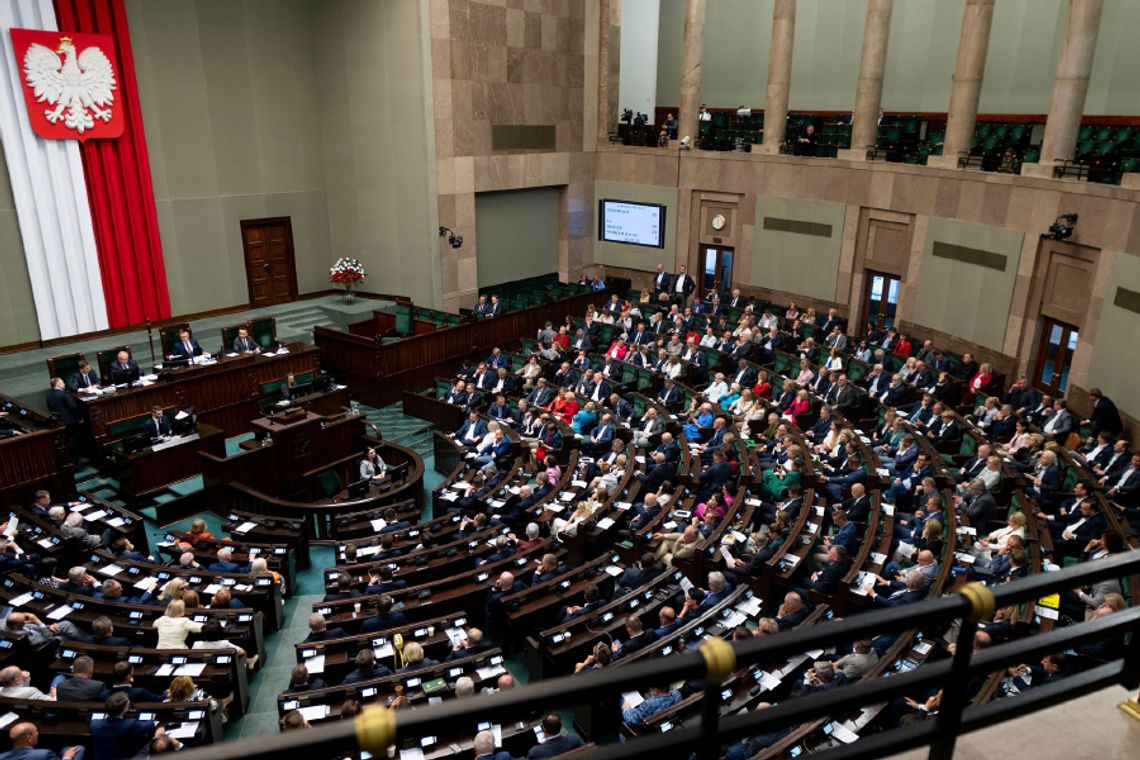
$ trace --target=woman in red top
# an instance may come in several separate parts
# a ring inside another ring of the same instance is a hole
[[[790,418],[793,424],[799,425],[799,417],[810,411],[810,398],[807,389],[801,389],[797,394],[795,398],[783,411],[784,415]]]
[[[994,379],[991,365],[987,362],[980,365],[979,370],[973,377],[968,384],[962,399],[962,404],[972,403],[976,394],[985,392],[993,382]]]
[[[562,350],[567,350],[570,344],[570,339],[567,328],[566,326],[560,326],[558,334],[553,338],[553,342],[559,345]]]
[[[562,419],[565,423],[569,424],[575,413],[576,414],[580,407],[573,391],[566,390],[553,401],[550,411]]]
[[[616,338],[606,352],[606,355],[611,357],[616,360],[621,361],[625,359],[628,351],[628,347],[623,339]]]
[[[769,400],[771,399],[771,385],[765,370],[760,370],[755,384],[752,389],[753,396]]]
[[[893,354],[904,357],[909,357],[911,354],[912,346],[907,336],[900,333],[895,345],[892,350]]]

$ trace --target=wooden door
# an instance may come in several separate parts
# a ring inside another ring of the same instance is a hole
[[[716,286],[723,295],[731,291],[732,283],[733,249],[728,247],[704,245],[702,249],[703,253],[703,262],[701,283],[702,293],[706,293]]]
[[[873,323],[882,330],[895,325],[901,282],[898,278],[888,274],[866,270],[864,277],[865,287],[863,306],[864,321]]]
[[[242,234],[249,300],[251,307],[267,306],[295,300],[297,292],[291,222],[289,217],[248,220],[241,221]]]
[[[1043,318],[1042,325],[1033,378],[1034,386],[1057,399],[1063,397],[1067,388],[1068,377],[1073,355],[1079,339],[1079,332],[1078,328],[1051,318]]]

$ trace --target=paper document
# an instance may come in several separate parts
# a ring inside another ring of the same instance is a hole
[[[166,729],[165,734],[170,737],[176,739],[192,739],[195,735],[199,726],[199,721],[183,721],[175,728]]]
[[[328,705],[323,704],[319,705],[313,705],[301,708],[300,711],[304,718],[309,721],[323,719],[329,715],[330,709]]]
[[[634,708],[641,704],[645,700],[638,691],[630,691],[622,693],[623,704],[631,708]]]
[[[174,676],[183,676],[198,677],[203,673],[206,667],[206,663],[188,663],[178,667],[174,672]]]
[[[68,605],[61,605],[47,614],[47,617],[52,620],[61,620],[70,615],[74,608]]]
[[[325,655],[321,654],[304,660],[304,664],[310,675],[323,673],[325,669]]]
[[[233,531],[235,533],[243,534],[248,532],[257,526],[257,523],[252,521],[247,521],[236,527]]]

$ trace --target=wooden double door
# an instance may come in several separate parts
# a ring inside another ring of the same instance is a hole
[[[296,298],[297,289],[291,221],[289,216],[265,219],[243,220],[241,226],[250,307],[268,306],[292,301]]]

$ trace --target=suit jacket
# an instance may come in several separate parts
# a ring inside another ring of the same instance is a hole
[[[156,438],[162,435],[167,435],[171,434],[171,427],[169,419],[164,415],[160,420],[156,420],[153,416],[148,418],[144,423],[143,427],[144,431],[152,438]]]
[[[667,271],[663,271],[654,275],[654,293],[669,292],[672,279],[671,275]]]
[[[487,426],[485,422],[482,418],[478,418],[474,424],[475,434],[475,439],[473,443],[481,441],[487,432]],[[455,439],[461,442],[466,442],[466,436],[473,426],[469,417],[456,432]]]
[[[1067,409],[1063,409],[1058,412],[1055,411],[1048,416],[1041,426],[1043,435],[1045,432],[1045,426],[1052,422],[1053,426],[1052,431],[1052,435],[1058,440],[1062,442],[1073,429],[1073,414]]]
[[[243,338],[239,336],[234,338],[231,348],[234,353],[252,352],[260,348],[258,342],[251,337]]]
[[[749,366],[743,370],[737,369],[735,373],[730,377],[731,382],[735,382],[740,384],[742,388],[746,387],[750,387],[756,383],[757,377],[756,372]]]
[[[965,507],[963,512],[969,519],[970,526],[983,527],[997,514],[997,506],[996,501],[992,493],[985,491],[976,497],[970,497],[965,500]]]
[[[408,624],[407,616],[402,612],[391,612],[384,614],[376,614],[366,619],[361,626],[361,633],[386,630]]]
[[[62,701],[77,701],[86,702],[99,700],[100,696],[107,688],[104,682],[89,678],[69,677],[57,686],[57,700]]]
[[[135,717],[109,718],[99,720],[92,720],[90,724],[91,747],[95,760],[108,760],[135,757],[153,737],[157,724],[153,721],[142,721]]]
[[[842,580],[849,570],[851,559],[845,559],[841,561],[830,561],[822,569],[810,588],[820,593],[829,595],[835,592]]]
[[[1106,431],[1116,435],[1120,433],[1123,428],[1122,422],[1116,406],[1112,400],[1106,397],[1100,397],[1094,406],[1090,419],[1093,439],[1102,431]]]
[[[170,355],[176,358],[183,359],[190,359],[203,354],[203,350],[195,339],[191,337],[188,342],[190,347],[188,351],[186,345],[180,340],[173,344],[171,350]]]
[[[91,387],[100,385],[100,378],[93,368],[85,376],[82,372],[77,372],[72,376],[69,386],[72,390],[78,390],[82,388]]]
[[[551,738],[531,748],[527,755],[527,760],[539,760],[543,758],[551,758],[582,746],[583,742],[576,734],[568,733]]]
[[[694,279],[688,274],[682,275],[678,274],[671,284],[669,291],[671,295],[678,292],[677,283],[677,278],[682,278],[681,291],[686,300],[692,294],[696,287]]]
[[[53,388],[47,392],[47,404],[49,411],[56,414],[64,425],[73,425],[78,422],[79,414],[79,409],[75,400],[67,390]]]
[[[493,440],[489,443],[478,450],[479,456],[489,456],[496,458],[505,456],[510,450],[511,441],[504,436],[500,441],[496,442]]]

